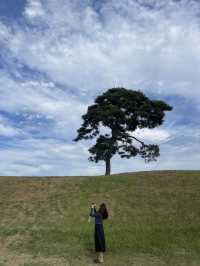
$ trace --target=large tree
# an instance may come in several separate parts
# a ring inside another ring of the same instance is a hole
[[[173,108],[163,101],[155,100],[151,100],[140,91],[136,91],[118,87],[116,88],[111,88],[95,99],[95,104],[89,106],[86,114],[82,115],[83,122],[81,126],[77,131],[78,134],[74,141],[78,141],[84,139],[91,139],[96,137],[96,144],[90,148],[89,151],[91,155],[88,160],[96,162],[101,160],[105,161],[106,167],[105,175],[110,175],[111,167],[111,159],[115,154],[119,154],[123,158],[129,158],[138,155],[145,159],[146,162],[155,161],[159,154],[159,146],[155,144],[146,144],[134,136],[133,132],[137,129],[147,128],[151,129],[161,125],[164,121],[165,111],[169,111]],[[110,130],[109,135],[105,129],[103,134],[99,131],[104,128]]]

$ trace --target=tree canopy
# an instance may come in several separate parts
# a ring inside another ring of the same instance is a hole
[[[110,175],[110,160],[115,154],[119,154],[123,158],[128,158],[140,155],[147,162],[153,161],[160,155],[159,150],[159,146],[155,144],[146,144],[134,136],[133,132],[137,129],[147,128],[152,129],[161,125],[164,121],[165,111],[171,111],[173,108],[163,101],[157,100],[151,100],[140,91],[129,90],[121,87],[109,89],[101,95],[96,98],[94,104],[88,107],[87,113],[82,116],[83,122],[81,126],[77,131],[78,134],[74,141],[78,141],[84,139],[90,139],[97,138],[95,145],[90,148],[89,151],[91,155],[88,160],[96,162],[102,160],[106,162],[106,175]],[[110,129],[110,133],[101,134],[100,130],[102,127]]]

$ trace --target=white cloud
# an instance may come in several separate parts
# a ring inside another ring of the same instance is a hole
[[[198,70],[200,62],[200,35],[197,10],[200,6],[197,2],[191,1],[182,1],[178,2],[172,1],[162,2],[162,4],[152,3],[142,1],[140,6],[136,1],[110,1],[103,4],[99,13],[85,2],[60,0],[58,1],[45,1],[45,12],[42,22],[38,21],[37,27],[31,28],[27,31],[20,27],[15,27],[15,32],[7,44],[14,56],[29,66],[45,73],[53,80],[76,88],[80,92],[86,91],[90,94],[94,94],[94,91],[100,91],[112,86],[123,85],[133,89],[138,87],[147,92],[158,92],[166,95],[170,93],[200,99],[198,85],[200,80]],[[147,8],[148,5],[156,5],[154,9]],[[31,0],[25,10],[30,7]],[[46,24],[45,28],[39,27]]]
[[[136,137],[140,138],[139,139],[148,141],[153,142],[159,144],[161,143],[169,140],[172,134],[173,133],[166,129],[162,129],[156,128],[154,129],[137,129],[133,135]]]
[[[35,139],[30,137],[23,140],[18,140],[12,148],[2,148],[0,155],[0,160],[7,163],[0,165],[0,171],[1,175],[18,175],[16,176],[25,175],[75,175],[93,172],[97,167],[95,164],[85,165],[88,161],[86,155],[86,147],[82,143],[78,143],[77,145],[66,143],[60,141],[55,139]]]
[[[12,127],[8,126],[7,126],[0,124],[0,136],[3,135],[1,136],[6,136],[10,137],[14,136],[19,135],[19,131],[16,129]]]
[[[10,124],[8,119],[5,119],[1,114],[0,117],[0,136],[9,137],[20,136],[18,135],[22,134],[22,130],[18,128],[14,127]]]
[[[46,13],[45,12],[42,6],[42,4],[40,0],[28,0],[27,3],[27,5],[24,12],[25,16],[29,19],[31,19],[42,16]]]
[[[83,103],[76,97],[74,95],[70,95],[66,92],[63,92],[59,87],[55,86],[52,82],[32,81],[17,81],[13,79],[8,75],[3,72],[0,79],[0,87],[1,99],[0,108],[5,111],[10,112],[16,112],[20,113],[27,112],[33,112],[36,116],[41,115],[45,116],[54,120],[59,129],[63,126],[65,131],[67,127],[70,129],[74,129],[80,121],[81,114],[86,111],[87,106]],[[27,119],[31,119],[30,114],[27,114]]]

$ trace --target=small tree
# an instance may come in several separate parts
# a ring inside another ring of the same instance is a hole
[[[155,100],[151,100],[139,91],[128,90],[124,88],[111,88],[95,99],[95,104],[89,106],[86,114],[82,115],[83,122],[81,126],[77,131],[78,135],[73,141],[78,141],[82,139],[91,139],[97,137],[95,145],[88,150],[91,154],[88,160],[96,162],[101,160],[105,161],[106,167],[105,175],[110,175],[111,167],[111,159],[115,154],[119,154],[123,158],[129,158],[138,155],[145,159],[146,162],[155,161],[159,155],[159,146],[157,145],[147,144],[135,137],[132,133],[137,129],[147,128],[152,129],[162,124],[165,115],[164,111],[168,111],[172,110],[172,107],[162,101]],[[102,126],[110,129],[110,133],[101,134],[100,129]]]

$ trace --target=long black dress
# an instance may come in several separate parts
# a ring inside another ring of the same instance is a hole
[[[95,244],[95,251],[98,252],[104,252],[106,251],[105,238],[104,230],[103,225],[103,221],[102,214],[99,212],[97,212],[95,207],[93,208],[91,208],[90,215],[91,217],[95,217],[95,230],[94,234]]]

